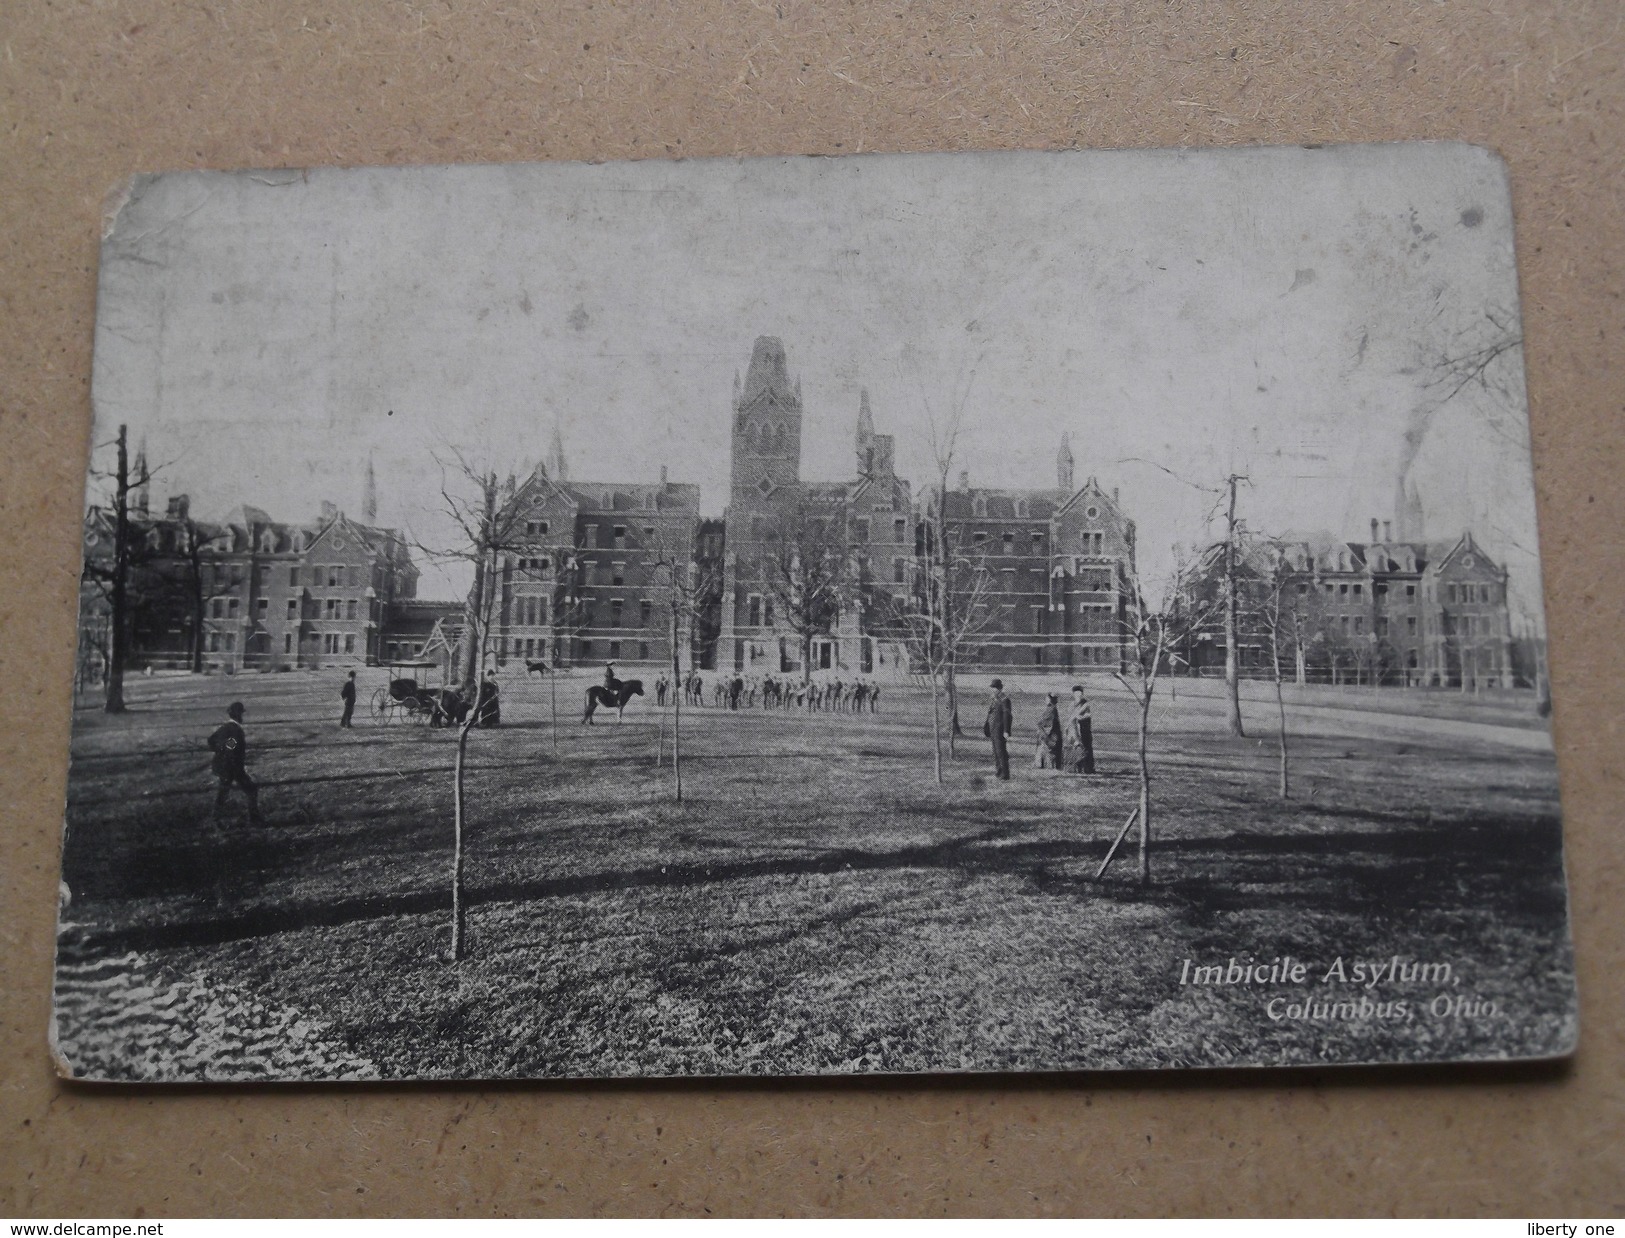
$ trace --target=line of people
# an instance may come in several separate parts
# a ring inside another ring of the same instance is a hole
[[[772,676],[718,675],[710,680],[710,705],[734,710],[755,708],[784,710],[804,708],[811,712],[877,713],[881,690],[879,683],[860,678],[849,681],[840,679],[803,681]],[[706,680],[699,672],[690,672],[681,682],[684,704],[697,707],[706,705]],[[675,701],[675,690],[671,675],[663,673],[655,681],[656,706],[664,707],[669,699]]]

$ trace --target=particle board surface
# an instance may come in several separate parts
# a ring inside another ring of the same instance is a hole
[[[26,0],[0,14],[0,182],[5,312],[0,321],[0,668],[0,925],[0,1213],[38,1219],[91,1215],[569,1213],[1619,1214],[1625,1206],[1617,1159],[1625,1100],[1619,699],[1625,386],[1618,371],[1625,199],[1625,27],[1609,5],[1344,3],[1205,6],[674,4],[514,6],[121,3],[70,7]],[[45,1037],[68,720],[97,249],[108,192],[130,172],[169,169],[982,149],[1320,143],[1452,138],[1493,146],[1511,166],[1581,1007],[1580,1052],[1557,1067],[771,1084],[125,1091],[64,1086],[53,1077]]]

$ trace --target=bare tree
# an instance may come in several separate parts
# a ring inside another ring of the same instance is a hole
[[[965,630],[967,617],[956,612],[956,586],[951,579],[947,509],[948,481],[955,467],[966,409],[982,356],[978,354],[967,370],[962,366],[945,408],[940,411],[930,398],[928,383],[916,379],[925,418],[928,445],[934,468],[932,480],[934,495],[930,507],[932,519],[926,532],[927,568],[927,610],[937,608],[932,620],[938,639],[945,640],[941,673],[947,696],[950,756],[956,755],[955,740],[962,733],[957,694],[958,655],[963,641],[949,639],[957,633],[967,638],[973,634]]]
[[[1253,547],[1255,559],[1264,559],[1267,564],[1256,599],[1254,616],[1269,640],[1271,668],[1277,706],[1279,765],[1278,793],[1281,798],[1290,798],[1289,748],[1287,720],[1284,706],[1283,669],[1284,650],[1290,645],[1296,665],[1298,682],[1303,682],[1304,642],[1308,619],[1302,600],[1309,595],[1298,591],[1303,583],[1302,574],[1295,571],[1279,544],[1267,543]]]
[[[496,470],[477,466],[453,449],[450,461],[436,457],[442,468],[442,507],[457,531],[453,545],[433,548],[417,544],[423,553],[441,562],[461,562],[471,566],[473,578],[464,606],[464,628],[456,659],[462,682],[455,688],[462,702],[455,720],[457,736],[453,775],[452,928],[450,954],[455,962],[466,955],[466,904],[463,890],[468,817],[466,776],[468,743],[471,731],[485,719],[488,701],[485,678],[493,650],[491,639],[499,620],[501,571],[504,557],[525,548],[522,514],[513,502],[514,481],[499,482]]]
[[[125,711],[123,679],[129,655],[133,595],[139,587],[132,578],[142,554],[135,545],[131,508],[131,495],[149,485],[158,470],[145,467],[144,454],[133,471],[129,463],[127,426],[121,423],[114,441],[115,465],[112,473],[91,469],[91,476],[112,482],[113,547],[111,555],[104,558],[85,555],[84,578],[96,586],[109,611],[105,633],[104,708],[109,714]]]
[[[1245,735],[1239,700],[1239,650],[1240,570],[1243,558],[1242,543],[1246,535],[1246,524],[1237,515],[1237,490],[1241,483],[1251,484],[1246,474],[1232,472],[1217,486],[1193,481],[1156,462],[1139,457],[1130,457],[1118,462],[1148,464],[1185,485],[1214,497],[1215,501],[1207,516],[1208,525],[1223,514],[1225,522],[1225,535],[1221,548],[1222,617],[1225,652],[1226,717],[1228,730],[1234,736],[1241,737]]]
[[[1247,480],[1244,475],[1232,473],[1226,478],[1227,502],[1225,507],[1226,531],[1224,546],[1224,607],[1225,675],[1228,729],[1233,736],[1242,737],[1244,732],[1239,700],[1238,643],[1238,615],[1239,607],[1238,564],[1240,547],[1238,543],[1238,522],[1236,512],[1238,482]]]
[[[847,541],[842,514],[805,498],[786,504],[763,524],[762,540],[754,546],[749,571],[777,612],[778,622],[795,634],[800,649],[803,683],[810,681],[813,639],[834,634],[845,606],[856,602],[861,584],[856,559]]]
[[[681,751],[681,724],[683,689],[682,648],[691,642],[692,631],[705,611],[720,594],[722,583],[721,562],[696,556],[695,529],[685,522],[681,527],[674,521],[657,521],[649,549],[654,553],[649,568],[666,590],[664,606],[670,646],[672,737],[672,798],[679,803],[683,798]],[[657,766],[664,758],[665,715],[662,711],[657,753]]]
[[[1113,674],[1129,693],[1137,707],[1136,755],[1139,790],[1137,807],[1120,832],[1096,877],[1102,874],[1128,829],[1138,820],[1138,876],[1142,885],[1150,881],[1149,852],[1152,816],[1152,780],[1149,757],[1152,704],[1160,677],[1183,633],[1198,628],[1212,616],[1206,604],[1188,587],[1189,568],[1177,565],[1158,603],[1148,603],[1137,567],[1131,559],[1127,567],[1128,598],[1123,623],[1132,655],[1128,667]]]
[[[917,591],[900,604],[892,602],[886,614],[887,626],[900,636],[916,673],[925,680],[932,696],[932,720],[935,779],[944,782],[944,705],[948,712],[948,755],[954,755],[953,729],[957,726],[957,709],[953,693],[953,670],[966,652],[992,627],[991,601],[999,589],[981,551],[939,539],[940,520],[927,531]],[[941,492],[934,501],[940,505]]]

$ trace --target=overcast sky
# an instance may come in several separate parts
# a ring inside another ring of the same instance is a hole
[[[897,435],[899,471],[919,484],[931,475],[927,419],[965,403],[960,459],[979,485],[1054,486],[1058,439],[1070,432],[1079,474],[1118,488],[1140,531],[1142,572],[1165,573],[1175,544],[1202,541],[1212,487],[1233,470],[1250,476],[1240,506],[1254,527],[1367,539],[1369,518],[1393,519],[1396,479],[1410,461],[1435,540],[1467,529],[1512,567],[1523,609],[1539,609],[1522,351],[1500,351],[1479,381],[1458,387],[1439,363],[1505,343],[1519,333],[1509,197],[1500,161],[1471,146],[1417,144],[1320,149],[890,156],[165,175],[136,184],[103,251],[94,387],[98,442],[124,421],[164,470],[153,498],[185,490],[200,515],[217,518],[244,501],[291,520],[311,517],[325,497],[358,516],[367,455],[378,470],[380,520],[444,542],[434,450],[452,444],[507,471],[543,457],[556,421],[577,479],[694,481],[710,514],[726,504],[730,392],[757,335],[780,336],[805,394],[803,477],[850,477],[859,387],[869,387],[878,431]],[[450,596],[456,576],[429,570],[422,592]]]

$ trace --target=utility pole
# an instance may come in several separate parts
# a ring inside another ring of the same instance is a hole
[[[1225,677],[1229,731],[1235,737],[1245,736],[1239,702],[1237,631],[1238,592],[1236,577],[1236,526],[1237,483],[1242,477],[1233,473],[1227,478],[1228,490],[1227,525],[1225,545],[1224,599]]]

